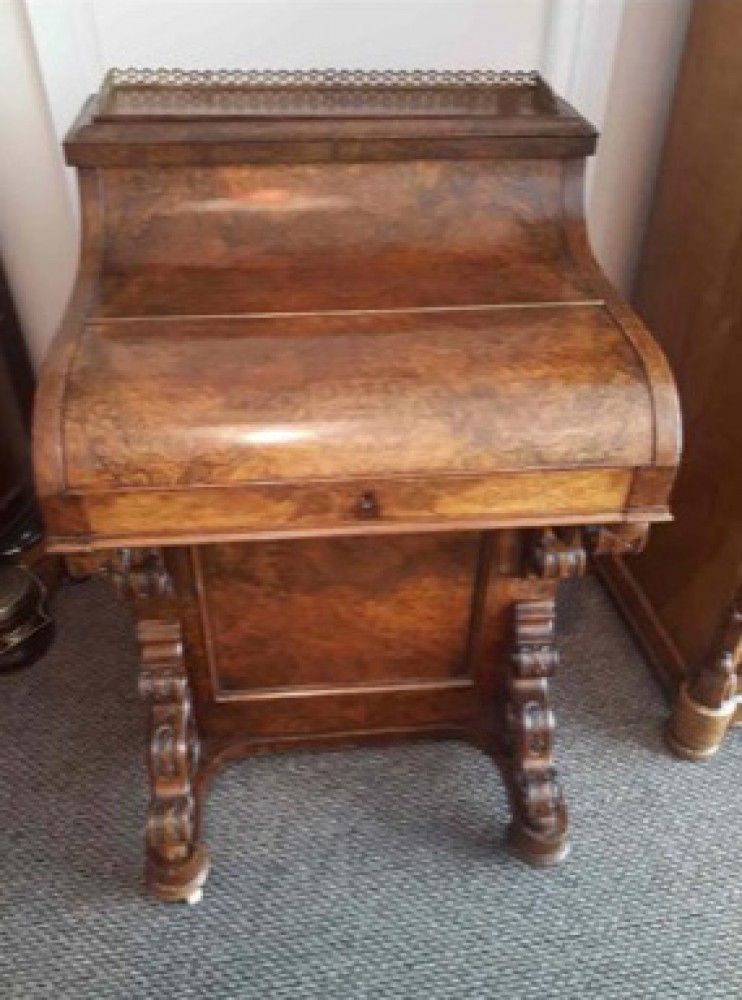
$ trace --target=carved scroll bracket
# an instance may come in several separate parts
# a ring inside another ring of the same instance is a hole
[[[586,547],[592,556],[614,555],[635,555],[641,553],[647,545],[649,531],[649,523],[623,523],[609,526],[590,526],[582,529]]]
[[[584,575],[587,568],[587,557],[580,528],[560,529],[546,528],[534,533],[532,540],[531,562],[537,574],[546,579],[565,579]]]
[[[137,599],[169,595],[173,593],[173,584],[167,569],[163,549],[154,547],[139,548],[124,548],[65,556],[66,573],[71,579],[79,580],[98,575],[110,582],[119,596],[128,599]]]
[[[529,562],[535,572],[544,579],[560,580],[584,575],[588,568],[588,556],[623,555],[639,554],[645,547],[648,539],[649,525],[645,523],[622,523],[617,525],[600,526],[545,528],[532,532],[529,553]]]
[[[173,582],[167,570],[162,548],[149,547],[136,549],[125,548],[114,550],[100,560],[100,573],[110,581],[121,597],[133,600],[172,595],[173,591]]]

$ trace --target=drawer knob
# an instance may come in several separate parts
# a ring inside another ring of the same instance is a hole
[[[360,517],[368,518],[380,516],[380,507],[376,496],[373,491],[366,491],[361,496],[357,505],[357,512]]]

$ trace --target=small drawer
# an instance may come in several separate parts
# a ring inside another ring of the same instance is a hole
[[[154,537],[203,542],[216,537],[286,537],[328,533],[357,533],[388,530],[454,528],[458,526],[506,527],[559,521],[560,517],[578,518],[621,517],[633,477],[631,470],[559,470],[551,472],[517,472],[483,476],[433,476],[345,482],[311,481],[301,484],[264,484],[244,487],[130,491],[92,495],[85,500],[91,535],[118,540],[138,536],[144,540]]]

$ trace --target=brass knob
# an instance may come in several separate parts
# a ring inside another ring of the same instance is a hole
[[[380,508],[379,503],[373,491],[365,491],[361,496],[357,505],[358,516],[367,518],[378,517],[380,513]]]

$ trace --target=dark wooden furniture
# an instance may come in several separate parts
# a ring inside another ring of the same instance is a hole
[[[4,268],[0,261],[0,355],[1,363],[7,374],[8,380],[12,388],[9,393],[3,392],[0,399],[5,406],[10,407],[9,399],[13,399],[13,405],[20,417],[20,421],[29,433],[31,429],[33,396],[35,388],[35,380],[25,341],[11,296]]]
[[[671,747],[686,757],[701,758],[713,755],[737,709],[733,698],[740,658],[738,608],[742,603],[742,421],[737,393],[742,365],[742,124],[739,110],[742,99],[742,5],[731,0],[697,0],[692,19],[638,277],[636,305],[663,345],[676,375],[683,410],[686,440],[684,458],[673,500],[675,523],[658,529],[651,548],[629,566],[618,560],[605,563],[607,579],[668,689],[680,687],[678,713],[669,730]]]
[[[554,602],[559,579],[584,572],[587,551],[639,550],[650,522],[665,520],[678,457],[679,411],[669,368],[651,336],[607,284],[588,251],[582,214],[582,166],[596,143],[593,129],[532,74],[210,74],[114,72],[86,107],[66,143],[67,160],[80,168],[85,237],[79,281],[43,377],[36,416],[36,477],[53,550],[102,566],[135,606],[142,659],[141,687],[151,704],[148,883],[163,900],[197,897],[208,867],[199,826],[205,781],[222,762],[251,752],[409,737],[462,736],[501,761],[513,802],[512,845],[535,864],[558,861],[567,851],[567,816],[553,761],[553,721],[546,684],[556,664]]]
[[[23,529],[19,526],[28,520],[28,511],[33,501],[33,481],[30,448],[30,430],[34,384],[32,371],[19,323],[11,298],[4,271],[0,265],[0,554]]]
[[[53,623],[47,608],[47,594],[56,587],[59,575],[59,559],[46,559],[41,534],[41,526],[34,495],[30,440],[34,378],[23,336],[2,266],[0,266],[0,677],[6,671],[30,665],[46,651],[53,637]]]

